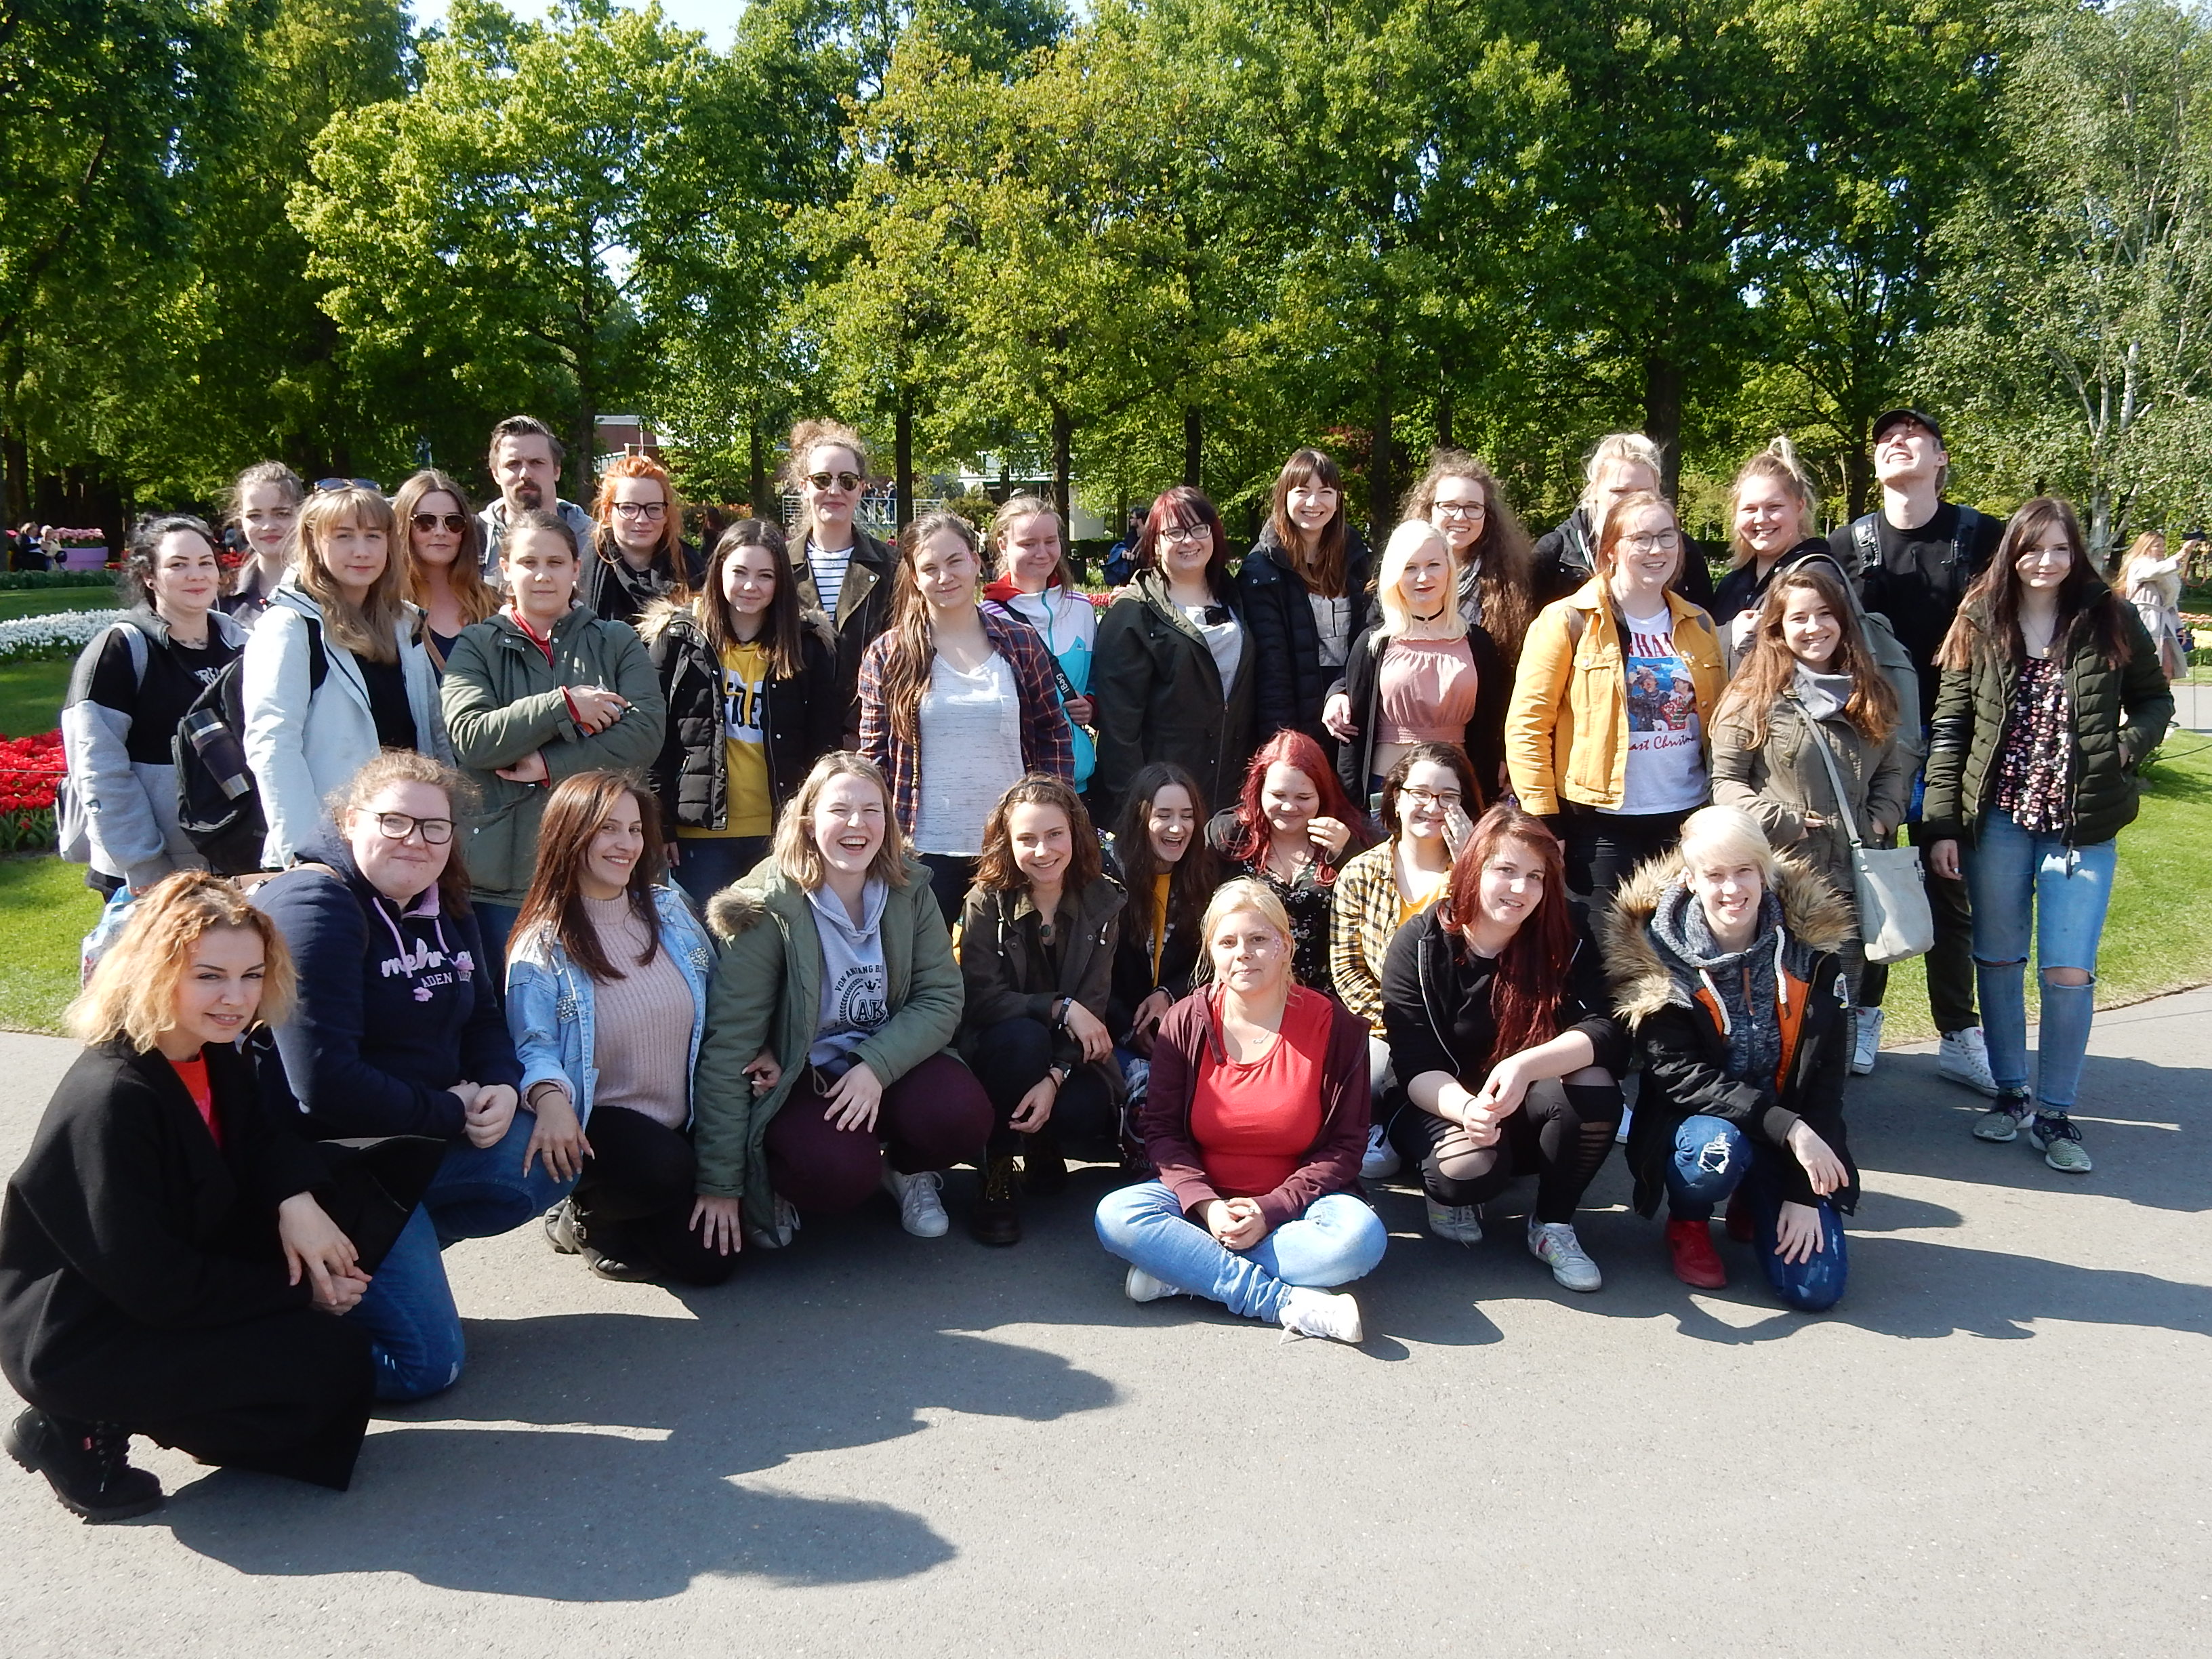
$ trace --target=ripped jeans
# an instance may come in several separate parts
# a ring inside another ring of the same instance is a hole
[[[1714,1207],[1742,1186],[1753,1215],[1755,1246],[1771,1286],[1785,1304],[1800,1311],[1820,1312],[1833,1306],[1844,1293],[1848,1267],[1844,1233],[1837,1211],[1826,1200],[1816,1201],[1821,1231],[1820,1248],[1803,1262],[1787,1262],[1777,1253],[1778,1218],[1784,1197],[1781,1179],[1783,1162],[1791,1155],[1753,1140],[1732,1121],[1710,1115],[1692,1115],[1679,1123],[1665,1171],[1671,1219],[1710,1221]]]

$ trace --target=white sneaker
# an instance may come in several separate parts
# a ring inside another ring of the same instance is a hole
[[[1483,1237],[1480,1209],[1477,1206],[1447,1206],[1429,1197],[1426,1200],[1427,1224],[1433,1234],[1446,1240],[1470,1246],[1480,1243]]]
[[[949,1221],[939,1196],[943,1178],[938,1171],[926,1171],[907,1176],[897,1172],[885,1161],[884,1187],[898,1200],[902,1228],[915,1237],[932,1238],[944,1237],[949,1230]]]
[[[1551,1267],[1555,1280],[1563,1287],[1575,1291],[1591,1292],[1602,1289],[1602,1273],[1581,1245],[1571,1224],[1545,1224],[1531,1219],[1528,1233],[1528,1245],[1531,1254]]]
[[[1132,1302],[1141,1304],[1179,1294],[1176,1288],[1133,1264],[1128,1268],[1124,1283],[1125,1296]]]
[[[1365,1181],[1383,1181],[1397,1174],[1401,1167],[1401,1159],[1389,1142],[1383,1125],[1370,1125],[1360,1169],[1360,1178]]]
[[[768,1226],[749,1226],[744,1229],[747,1242],[759,1249],[776,1249],[788,1247],[801,1225],[800,1218],[794,1206],[781,1194],[773,1194],[772,1219]]]
[[[1850,1070],[1855,1075],[1868,1075],[1875,1068],[1880,1050],[1885,1013],[1881,1008],[1856,1008],[1857,1025]]]
[[[1358,1306],[1352,1295],[1293,1286],[1286,1294],[1279,1310],[1278,1321],[1287,1334],[1326,1339],[1356,1345],[1364,1340]]]
[[[1984,1033],[1980,1028],[1973,1027],[1942,1036],[1939,1045],[1938,1075],[1993,1098],[1998,1091],[1989,1062]]]

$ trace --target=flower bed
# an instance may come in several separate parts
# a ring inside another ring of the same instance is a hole
[[[113,587],[116,579],[112,571],[51,570],[0,571],[0,592],[63,588]]]
[[[52,850],[56,842],[55,809],[56,788],[65,770],[61,736],[58,731],[13,740],[0,740],[0,854]]]
[[[0,660],[48,660],[74,657],[87,643],[125,614],[119,610],[67,611],[0,623]]]

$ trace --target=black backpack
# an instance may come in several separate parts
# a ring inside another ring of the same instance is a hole
[[[268,825],[243,745],[242,656],[225,665],[189,707],[173,740],[179,828],[216,874],[238,875],[259,870]],[[328,660],[319,621],[307,617],[310,694],[328,677]]]

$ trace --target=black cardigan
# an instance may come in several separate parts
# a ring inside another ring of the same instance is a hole
[[[1476,817],[1498,791],[1499,770],[1504,762],[1503,727],[1510,701],[1511,680],[1492,638],[1483,627],[1471,624],[1467,636],[1478,681],[1476,707],[1466,726],[1464,746],[1480,791],[1480,802],[1467,803],[1470,817]],[[1380,652],[1377,647],[1377,628],[1370,628],[1358,636],[1346,658],[1345,684],[1358,734],[1337,749],[1336,770],[1349,798],[1363,808],[1366,803],[1378,718]]]
[[[1276,732],[1290,728],[1305,732],[1332,755],[1337,746],[1320,721],[1327,695],[1339,674],[1320,664],[1319,639],[1305,581],[1287,563],[1269,526],[1245,557],[1237,577],[1248,632],[1247,648],[1255,653],[1256,739],[1262,744]],[[1375,599],[1370,584],[1371,558],[1364,539],[1346,525],[1345,588],[1351,599],[1346,647],[1373,623]]]

